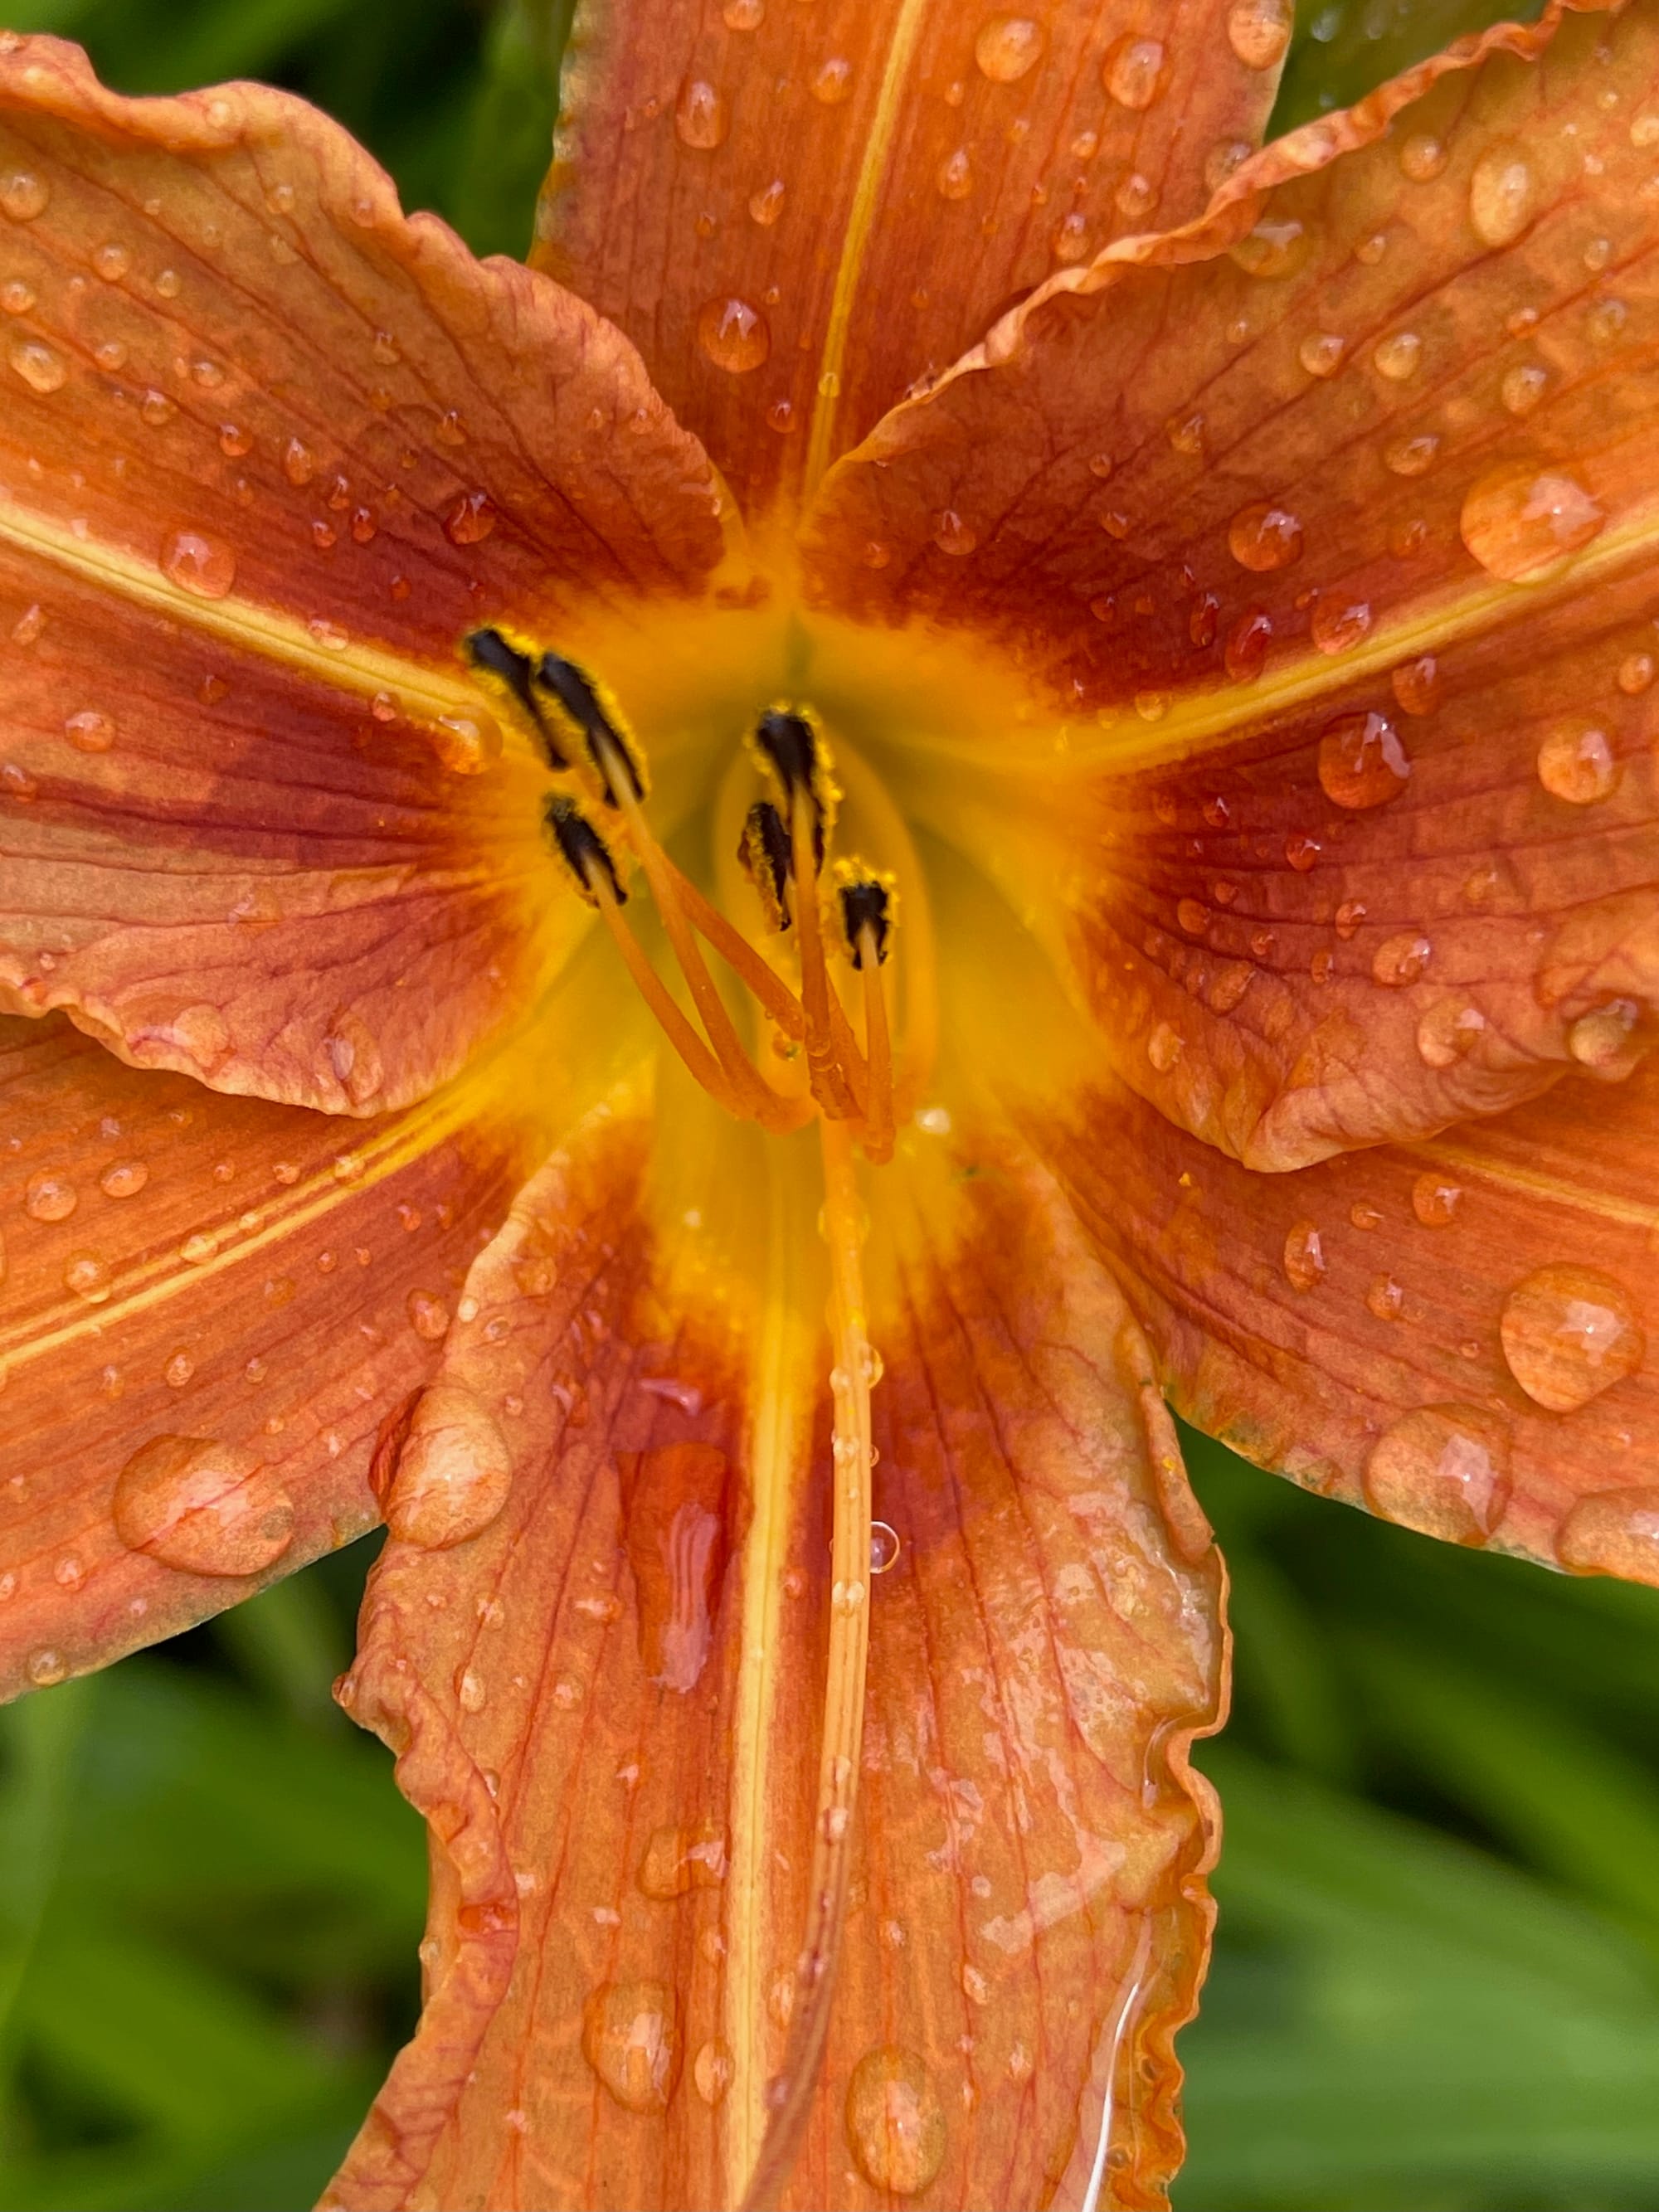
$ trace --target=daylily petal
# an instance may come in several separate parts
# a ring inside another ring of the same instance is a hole
[[[784,2061],[812,1852],[830,1578],[829,1358],[799,1283],[755,1313],[682,1229],[671,1239],[641,1192],[650,1139],[637,1108],[596,1119],[532,1182],[473,1273],[439,1380],[419,1405],[387,1502],[393,1534],[366,1594],[361,1654],[341,1697],[398,1750],[399,1783],[431,1823],[434,1873],[424,2015],[326,2201],[336,2205],[714,2205],[741,2198],[766,2129],[769,2082]],[[886,1364],[875,1398],[884,1572],[839,1602],[870,1606],[869,1692],[849,1913],[834,1985],[827,2060],[786,2193],[789,2204],[1094,2203],[1104,2161],[1116,2203],[1155,2204],[1180,2150],[1170,2032],[1191,2012],[1206,1947],[1214,1807],[1186,1751],[1219,1717],[1221,1573],[1133,1320],[1053,1185],[1003,1141],[887,1170],[872,1247],[872,1316]],[[785,1283],[805,1255],[774,1252]]]
[[[1659,132],[1659,19],[1640,9],[1498,32],[1267,149],[1189,233],[1118,248],[1010,318],[934,396],[897,410],[826,485],[811,547],[818,595],[871,622],[925,619],[996,640],[1050,692],[1076,782],[1078,962],[1125,1076],[1182,1123],[1255,1165],[1280,1169],[1387,1136],[1412,1137],[1533,1095],[1574,1064],[1627,1069],[1659,989],[1659,946],[1649,911],[1659,850],[1652,777],[1652,503],[1659,459],[1646,387],[1659,331],[1644,301],[1659,246],[1651,147]]]
[[[1650,1063],[1610,1097],[1571,1078],[1540,1100],[1425,1144],[1373,1147],[1281,1176],[1256,1176],[1174,1127],[1127,1090],[1101,1088],[1043,1146],[1102,1247],[1122,1270],[1179,1411],[1236,1449],[1311,1488],[1443,1539],[1524,1555],[1552,1566],[1659,1583],[1659,1493],[1652,1471],[1659,1431],[1659,1376],[1648,1341],[1659,1336],[1651,1290],[1658,1218],[1651,1168],[1659,1136],[1659,1079]]]
[[[136,1063],[179,1068],[222,1089],[364,1114],[422,1095],[527,993],[570,927],[534,867],[532,779],[517,756],[490,769],[501,738],[458,651],[464,634],[505,611],[552,634],[574,598],[647,599],[701,590],[724,547],[707,459],[655,397],[635,351],[575,299],[505,260],[479,265],[434,218],[401,216],[389,180],[336,125],[288,95],[244,84],[168,100],[126,100],[101,89],[76,48],[9,34],[0,44],[0,622],[9,639],[0,746],[0,1004],[30,1012],[58,1006]]]
[[[1291,0],[1099,0],[1030,15],[967,0],[910,0],[806,11],[778,0],[728,0],[717,22],[699,0],[654,8],[648,37],[603,3],[580,11],[566,70],[562,133],[538,218],[538,262],[568,281],[642,346],[670,402],[698,428],[750,514],[811,483],[917,379],[943,371],[1013,297],[1121,234],[1187,221],[1260,141],[1291,29]]]
[[[381,1424],[431,1371],[478,1237],[500,1222],[524,1163],[512,1121],[480,1088],[367,1125],[219,1095],[175,1074],[127,1069],[63,1020],[0,1020],[0,1697],[83,1671],[189,1626],[374,1525],[368,1464]]]

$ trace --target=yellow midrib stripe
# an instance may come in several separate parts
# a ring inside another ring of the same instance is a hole
[[[804,497],[809,500],[830,464],[853,308],[908,72],[929,0],[900,0],[880,90],[864,150],[842,250],[823,345],[805,467]]]
[[[377,1185],[463,1126],[479,1118],[477,1084],[458,1080],[362,1149],[343,1141],[340,1155],[360,1164],[359,1173],[317,1175],[277,1203],[258,1230],[234,1235],[211,1257],[200,1262],[183,1261],[175,1252],[153,1258],[116,1283],[108,1299],[94,1306],[76,1303],[62,1321],[22,1322],[0,1335],[0,1367],[9,1371],[167,1301],[283,1241],[365,1189]],[[364,1125],[342,1118],[342,1133]]]
[[[1139,770],[1182,759],[1218,738],[1230,738],[1276,715],[1480,633],[1530,610],[1540,611],[1604,584],[1617,572],[1652,554],[1659,540],[1659,509],[1638,514],[1571,559],[1559,575],[1529,585],[1484,580],[1473,586],[1454,587],[1339,656],[1306,651],[1248,685],[1219,685],[1189,700],[1174,700],[1165,718],[1149,725],[1132,708],[1124,708],[1085,744],[1076,743],[1052,763],[1055,773]]]
[[[178,586],[157,567],[101,540],[86,538],[13,500],[0,498],[0,543],[51,562],[82,580],[220,641],[331,685],[372,698],[380,691],[393,694],[404,712],[434,720],[453,716],[485,720],[477,692],[458,671],[454,677],[353,638],[336,651],[292,616],[231,595],[217,600],[204,598]]]

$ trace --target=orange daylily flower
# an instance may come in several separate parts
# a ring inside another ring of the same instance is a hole
[[[258,86],[129,101],[51,38],[0,38],[0,1100],[5,1655],[12,1688],[52,1683],[182,1627],[386,1519],[343,1704],[387,1740],[433,1844],[425,2011],[328,2196],[333,2205],[1159,2204],[1180,2152],[1173,2041],[1202,1977],[1216,1813],[1188,1754],[1224,1704],[1224,1578],[1161,1400],[1302,1484],[1453,1541],[1659,1582],[1658,1385],[1646,1352],[1658,1089],[1644,1060],[1659,992],[1652,610],[1659,6],[1561,0],[1260,151],[1290,0],[1104,0],[1028,19],[922,0],[796,7],[608,9],[575,48],[533,269],[472,259],[323,116]]]

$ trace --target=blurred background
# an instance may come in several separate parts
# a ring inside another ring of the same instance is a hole
[[[1176,2199],[1187,2212],[1659,2212],[1659,1592],[1565,1578],[1441,1546],[1307,1497],[1192,1437],[1192,1468],[1232,1567],[1238,1679],[1233,1727],[1202,1759],[1227,1800],[1221,1931],[1203,2020],[1183,2036],[1192,2157]],[[0,1712],[0,2212],[298,2212],[314,2200],[414,2016],[425,1876],[420,1826],[393,1791],[388,1756],[331,1705],[374,1540],[368,1540],[173,1644]],[[0,20],[82,40],[110,82],[143,92],[252,75],[297,88],[346,123],[394,173],[407,205],[435,207],[480,250],[522,253],[551,126],[563,0],[0,0]],[[1462,31],[1537,9],[1460,0],[1304,0],[1276,127],[1343,102]]]

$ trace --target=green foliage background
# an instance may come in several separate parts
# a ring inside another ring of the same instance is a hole
[[[1564,1578],[1439,1546],[1306,1498],[1194,1438],[1194,1474],[1232,1566],[1238,1646],[1235,1724],[1204,1756],[1227,1802],[1221,1933],[1204,2017],[1183,2039],[1193,2155],[1176,2201],[1189,2212],[1659,2212],[1659,1593]],[[331,1707],[327,1686],[346,1661],[369,1541],[170,1646],[0,1714],[0,2212],[295,2212],[314,2199],[414,2014],[425,1873],[418,1824],[392,1791],[387,1758]],[[408,204],[437,207],[482,251],[522,252],[550,129],[560,9],[547,0],[11,0],[9,24],[76,36],[124,89],[161,90],[243,74],[290,84],[345,121],[393,170]],[[1317,0],[1304,9],[1278,120],[1283,126],[1340,101],[1503,9],[1492,0]]]

